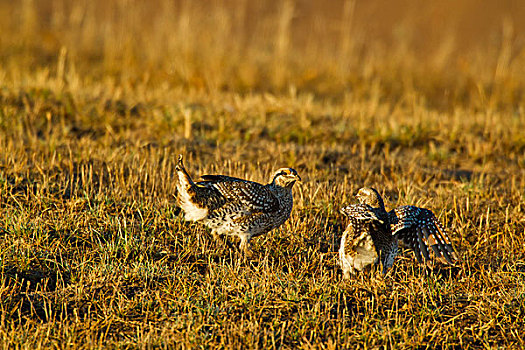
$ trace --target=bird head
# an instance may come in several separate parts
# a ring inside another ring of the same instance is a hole
[[[373,188],[369,187],[364,187],[360,189],[356,195],[356,197],[361,204],[365,204],[370,206],[373,208],[383,208],[384,210],[384,204],[382,198],[377,190]]]
[[[300,177],[294,169],[290,168],[282,168],[278,170],[277,170],[272,177],[272,184],[286,188],[292,188],[296,181],[301,181]]]

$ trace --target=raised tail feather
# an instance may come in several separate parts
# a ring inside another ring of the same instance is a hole
[[[178,177],[177,189],[178,191],[177,202],[180,207],[184,211],[186,220],[197,221],[205,218],[208,213],[208,209],[203,207],[194,200],[195,192],[196,184],[195,184],[186,170],[183,163],[183,156],[179,154],[178,162],[175,169],[176,169]]]
[[[178,161],[178,162],[175,168],[177,172],[179,180],[177,187],[180,193],[181,189],[181,188],[178,187],[186,187],[186,189],[194,185],[194,183],[190,176],[187,172],[184,166],[183,161],[183,156],[179,154]]]

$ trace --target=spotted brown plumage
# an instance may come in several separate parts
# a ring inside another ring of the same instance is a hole
[[[293,205],[292,188],[296,181],[301,180],[296,171],[290,168],[282,168],[275,172],[267,185],[223,175],[201,175],[201,181],[195,183],[191,178],[184,167],[181,154],[176,169],[179,180],[177,186],[178,191],[177,202],[185,214],[185,219],[189,221],[198,221],[210,228],[214,236],[225,235],[234,235],[240,238],[240,248],[245,254],[249,254],[249,245],[251,238],[268,232],[273,229],[280,227],[290,216]]]
[[[384,274],[393,264],[398,251],[398,240],[400,239],[412,249],[419,263],[430,263],[433,257],[444,263],[452,265],[457,258],[456,254],[445,230],[435,216],[430,210],[413,206],[402,206],[387,212],[380,194],[374,188],[361,188],[356,196],[360,203],[348,206],[341,210],[348,218],[348,225],[343,235],[339,252],[340,262],[345,278],[375,262],[382,262]]]
[[[374,211],[372,211],[368,205],[360,204],[347,206],[340,211],[348,217],[348,224],[343,234],[339,254],[339,259],[345,278],[348,278],[357,271],[361,271],[366,267],[382,259],[385,270],[391,265],[390,262],[397,252],[397,240],[392,240],[389,228],[382,217],[378,217]]]
[[[367,204],[359,203],[361,204],[351,205],[341,209],[341,212],[348,217],[348,222],[347,227],[342,236],[339,254],[340,263],[344,274],[344,278],[348,278],[357,271],[361,271],[365,268],[373,263],[382,262],[384,273],[392,265],[398,250],[397,239],[393,239],[387,219],[381,212],[375,211]]]

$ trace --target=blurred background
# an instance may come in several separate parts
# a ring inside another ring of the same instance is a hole
[[[317,95],[338,97],[345,91],[364,96],[375,89],[394,99],[410,90],[417,91],[435,107],[444,108],[463,103],[470,103],[481,95],[497,96],[496,101],[514,105],[522,99],[525,79],[525,7],[521,0],[451,0],[429,1],[405,0],[340,0],[328,1],[286,0],[282,1],[208,0],[25,0],[15,1],[1,0],[0,5],[0,50],[1,78],[9,80],[20,80],[24,75],[37,73],[70,75],[70,80],[97,80],[109,76],[133,84],[167,84],[191,89],[222,90],[241,92],[257,91],[286,92],[292,89],[311,92]]]

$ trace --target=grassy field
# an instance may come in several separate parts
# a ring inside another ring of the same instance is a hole
[[[442,1],[435,4],[412,1],[336,1],[318,6],[307,1],[250,2],[246,0],[216,1],[105,1],[0,1],[0,347],[5,348],[172,348],[426,348],[525,348],[525,9],[517,2]],[[411,252],[405,251],[388,274],[365,273],[343,283],[336,255],[344,225],[338,208],[353,201],[357,189],[366,185],[381,189],[389,207],[411,203],[432,209],[447,228],[461,258],[457,269],[432,271],[428,274],[417,266]],[[178,154],[183,154],[190,174],[220,173],[265,182],[274,169],[285,166],[296,168],[304,182],[294,188],[295,206],[290,219],[280,229],[253,240],[254,257],[244,262],[226,247],[218,245],[201,225],[185,222],[176,205],[175,166]]]

